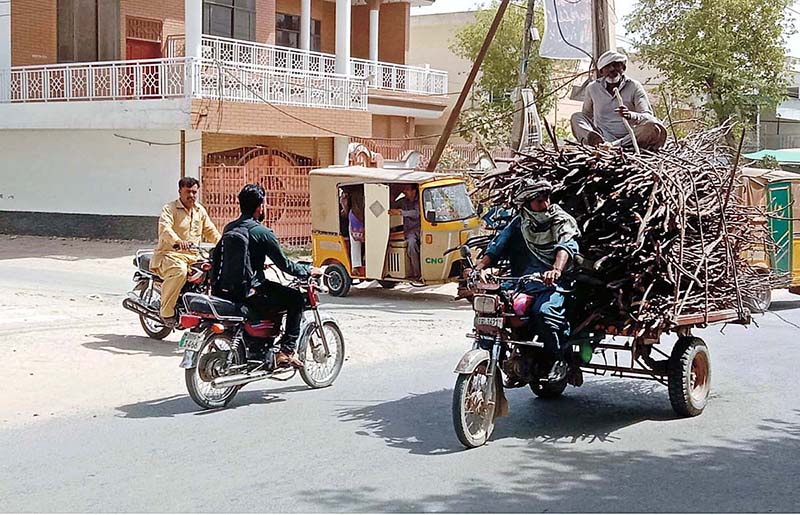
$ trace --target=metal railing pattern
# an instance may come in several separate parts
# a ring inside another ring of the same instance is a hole
[[[257,103],[265,101],[272,103],[305,107],[334,108],[366,111],[368,96],[368,88],[365,81],[338,75],[313,75],[290,72],[279,69],[202,60],[194,63],[193,79],[194,89],[193,94],[197,97]]]
[[[264,224],[274,232],[283,246],[298,247],[309,245],[311,236],[311,215],[309,185],[309,173],[312,167],[262,166],[205,166],[200,168],[201,191],[201,201],[218,229],[239,216],[237,195],[244,185],[250,183],[258,183],[264,187],[266,194],[266,207]]]
[[[414,140],[401,141],[376,138],[351,138],[351,142],[360,143],[366,146],[370,151],[380,153],[383,158],[389,160],[401,160],[408,151],[418,151],[421,156],[417,169],[425,169],[437,145],[429,144],[424,144]],[[475,165],[485,152],[475,145],[471,144],[456,144],[447,146],[459,159],[470,165]],[[498,148],[490,151],[492,158],[513,158],[515,154],[511,148]]]
[[[99,100],[119,100],[184,97],[185,67],[185,58],[157,59],[13,67],[9,70],[0,70],[0,102],[33,102]]]
[[[35,102],[157,99],[189,97],[219,99],[239,102],[267,102],[292,106],[367,110],[368,88],[365,80],[328,74],[312,75],[271,68],[184,58],[155,59],[13,67],[9,70],[0,70],[0,102],[23,103]]]
[[[206,35],[202,36],[202,55],[204,59],[217,60],[234,65],[259,66],[285,70],[297,73],[318,74],[334,74],[336,69],[336,59],[335,55],[215,36]],[[378,89],[436,95],[447,93],[448,72],[433,69],[353,58],[350,62],[350,72],[354,77],[367,79],[371,87]],[[171,36],[167,44],[168,55],[172,57],[184,56],[185,48],[182,36]]]

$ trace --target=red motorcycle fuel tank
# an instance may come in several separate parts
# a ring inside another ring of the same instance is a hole
[[[523,293],[518,293],[513,300],[513,305],[514,313],[518,316],[523,316],[528,314],[534,302],[534,297]]]

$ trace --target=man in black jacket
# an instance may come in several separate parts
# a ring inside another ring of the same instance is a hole
[[[249,240],[248,247],[251,267],[254,272],[252,284],[255,294],[247,297],[245,303],[257,317],[265,318],[268,311],[278,309],[287,311],[285,329],[282,337],[276,344],[281,349],[276,358],[278,366],[291,366],[301,369],[302,363],[295,355],[296,346],[299,335],[304,305],[303,294],[298,290],[267,279],[264,272],[265,261],[268,257],[281,271],[296,277],[319,276],[323,274],[321,269],[294,262],[287,258],[273,232],[260,223],[264,220],[264,207],[265,191],[259,184],[248,184],[240,192],[238,196],[241,214],[239,218],[226,225],[222,235],[237,227],[246,226],[249,232]]]

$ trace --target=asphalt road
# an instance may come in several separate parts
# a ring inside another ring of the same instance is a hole
[[[735,512],[800,511],[796,490],[800,468],[800,377],[797,372],[800,317],[800,298],[783,293],[770,312],[756,319],[759,327],[713,327],[697,333],[709,343],[712,361],[712,398],[702,416],[681,420],[672,413],[665,388],[657,383],[590,376],[581,388],[569,388],[562,399],[542,402],[525,389],[507,391],[511,415],[498,421],[492,440],[482,448],[465,451],[456,439],[451,423],[452,369],[466,345],[461,334],[468,329],[470,311],[428,292],[368,290],[345,300],[325,299],[343,320],[345,335],[356,333],[354,352],[369,356],[370,334],[376,346],[416,346],[396,359],[352,359],[332,388],[309,391],[298,377],[287,383],[253,383],[242,390],[227,410],[200,412],[181,387],[176,352],[154,353],[141,359],[123,354],[103,366],[120,367],[120,381],[106,375],[103,386],[116,394],[107,408],[79,409],[30,424],[0,424],[0,511],[319,512],[448,511],[463,512]],[[53,286],[24,271],[20,261],[0,259],[0,290],[14,289],[67,292],[77,287],[61,276]],[[361,326],[378,327],[397,317],[402,328],[420,335],[413,341],[389,332],[363,334]],[[74,384],[60,389],[55,380],[48,395],[65,400],[79,393]],[[78,364],[62,373],[89,377],[99,370]],[[20,394],[21,383],[4,383],[3,398]],[[27,366],[36,371],[52,358],[45,353]],[[436,327],[437,314],[449,320],[445,332]],[[6,340],[0,342],[0,358],[8,360]],[[38,330],[44,338],[52,334],[46,326]],[[38,333],[25,336],[33,343]]]

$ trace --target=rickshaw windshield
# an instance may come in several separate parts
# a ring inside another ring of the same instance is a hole
[[[423,193],[423,200],[424,212],[426,219],[430,222],[447,222],[467,219],[475,216],[475,211],[467,192],[465,183],[459,183],[444,186],[425,189]],[[429,218],[432,212],[434,215],[434,219]]]

